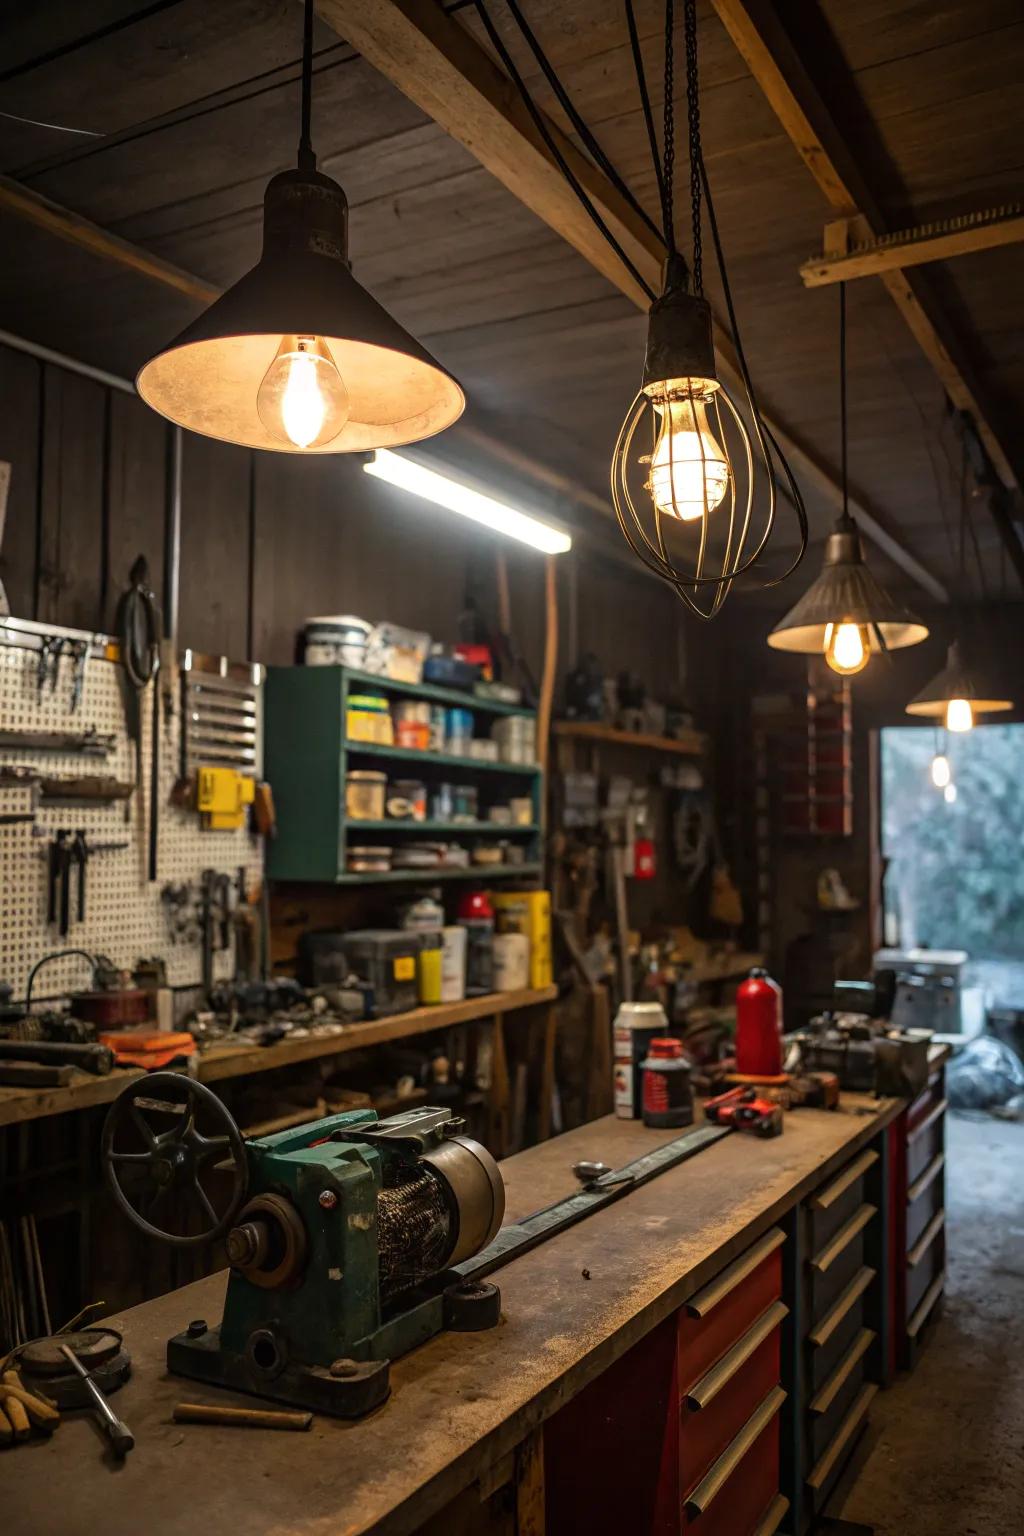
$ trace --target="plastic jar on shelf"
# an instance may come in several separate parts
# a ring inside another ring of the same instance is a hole
[[[385,815],[385,795],[387,780],[386,773],[366,770],[351,770],[346,775],[345,810],[349,820],[383,820]]]
[[[369,694],[349,694],[346,717],[346,733],[349,741],[360,741],[381,745],[393,745],[392,721],[388,701],[383,695]]]

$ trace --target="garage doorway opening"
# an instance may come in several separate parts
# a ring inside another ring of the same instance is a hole
[[[892,727],[881,730],[882,851],[885,862],[884,929],[887,946],[966,951],[970,961],[963,981],[981,991],[984,1007],[1024,1008],[1024,724],[983,725],[961,735],[915,727]]]

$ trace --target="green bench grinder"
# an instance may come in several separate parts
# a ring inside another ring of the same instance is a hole
[[[470,1331],[494,1326],[500,1315],[500,1295],[495,1285],[450,1273],[453,1267],[488,1247],[504,1215],[504,1186],[497,1165],[485,1148],[460,1134],[464,1123],[445,1109],[422,1107],[380,1121],[372,1109],[346,1112],[247,1142],[223,1103],[206,1087],[175,1072],[158,1072],[129,1085],[110,1108],[101,1140],[105,1176],[119,1207],[143,1233],[179,1247],[196,1247],[224,1238],[230,1269],[223,1318],[218,1327],[196,1319],[167,1343],[167,1366],[174,1374],[344,1417],[361,1416],[387,1398],[389,1363],[444,1328]]]

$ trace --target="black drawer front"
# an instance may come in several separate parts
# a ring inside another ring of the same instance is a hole
[[[820,1344],[815,1344],[810,1338],[805,1345],[805,1389],[808,1401],[824,1386],[852,1345],[858,1334],[865,1325],[865,1290],[844,1310],[842,1315]]]
[[[912,1183],[910,1191],[915,1196],[907,1206],[906,1237],[908,1251],[914,1247],[932,1220],[944,1207],[944,1187],[942,1170],[940,1167],[916,1193]],[[927,1177],[927,1170],[923,1177]]]
[[[813,1323],[818,1323],[865,1264],[865,1229],[861,1228],[823,1270],[816,1269],[812,1263],[808,1263],[806,1279],[808,1307],[807,1312]]]
[[[865,1179],[861,1174],[826,1208],[818,1209],[808,1205],[805,1213],[807,1225],[805,1252],[813,1255],[819,1253],[827,1244],[855,1214],[865,1201]]]
[[[936,1105],[919,1127],[907,1136],[907,1178],[910,1185],[919,1178],[944,1148],[945,1116],[944,1104]]]
[[[805,1437],[808,1465],[817,1462],[831,1443],[844,1419],[855,1401],[866,1378],[866,1357],[862,1355],[852,1366],[826,1410],[821,1413],[814,1413],[809,1410],[806,1416]],[[837,1369],[842,1369],[842,1358]]]

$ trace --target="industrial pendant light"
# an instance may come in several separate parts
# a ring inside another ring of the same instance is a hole
[[[1002,691],[965,664],[958,640],[954,639],[948,648],[946,665],[906,707],[906,713],[920,717],[941,718],[948,732],[963,733],[972,730],[978,714],[1013,709],[1013,701],[999,696]],[[962,445],[959,520],[959,569],[958,592],[965,593],[968,584],[966,550],[968,519],[967,470],[966,439]],[[984,578],[979,555],[978,564],[983,586]]]
[[[303,43],[301,131],[297,169],[275,175],[265,192],[263,253],[257,265],[140,370],[135,384],[143,400],[168,419],[197,433],[254,448],[297,453],[359,452],[415,442],[445,429],[461,415],[466,401],[459,385],[352,277],[348,256],[348,207],[342,187],[317,170],[310,137],[313,0],[306,0]]]
[[[782,454],[760,416],[739,335],[701,148],[695,0],[683,0],[691,203],[692,268],[676,247],[674,225],[673,0],[666,0],[663,148],[659,156],[631,3],[627,5],[630,38],[661,199],[663,232],[667,253],[663,292],[651,306],[643,380],[619,432],[611,467],[611,490],[619,525],[635,555],[668,583],[698,617],[709,619],[717,613],[736,578],[751,569],[764,550],[774,526],[778,494],[777,459],[800,524],[800,549],[786,576],[796,567],[806,547],[806,521],[800,492]],[[705,201],[744,390],[743,405],[752,431],[717,376],[710,307],[703,296],[702,208]],[[650,440],[650,452],[635,452],[645,434]],[[763,482],[765,493],[755,514],[755,493]]]
[[[767,637],[770,648],[806,654],[822,654],[831,669],[841,675],[854,675],[866,666],[874,648],[885,652],[922,642],[928,635],[927,627],[893,600],[867,568],[857,527],[848,510],[848,449],[845,284],[840,283],[840,395],[842,511],[825,545],[822,573]]]

